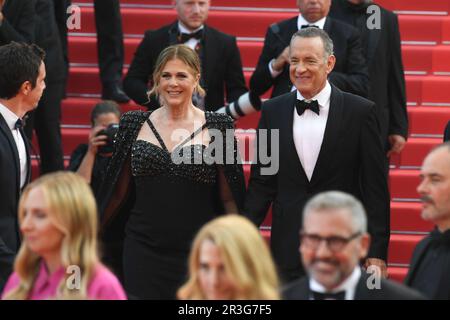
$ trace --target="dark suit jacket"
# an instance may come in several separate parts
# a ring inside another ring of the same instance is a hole
[[[17,215],[18,203],[20,195],[20,166],[18,153],[16,145],[10,129],[7,124],[2,115],[0,113],[0,208],[0,289],[2,289],[12,270],[14,259],[20,245],[20,240]],[[23,135],[27,152],[28,172],[27,181],[30,181],[31,169],[31,164],[29,148],[25,135]]]
[[[444,142],[449,141],[450,139],[450,121],[449,121],[446,126],[444,133]]]
[[[204,45],[203,50],[201,84],[207,93],[205,100],[205,105],[207,110],[214,111],[223,106],[225,101],[224,88],[226,93],[226,99],[229,103],[235,100],[247,91],[243,74],[241,60],[235,37],[223,33],[215,29],[205,25],[205,32],[203,41]],[[176,44],[178,29],[177,22],[154,31],[147,31],[143,40],[137,50],[128,72],[124,80],[124,90],[136,103],[147,106],[150,109],[155,109],[160,105],[154,98],[149,104],[146,92],[149,90],[148,82],[152,80],[152,75],[158,56],[162,50],[172,44]]]
[[[302,211],[307,200],[317,193],[332,190],[338,190],[352,194],[361,200],[365,207],[368,217],[369,231],[373,238],[369,256],[386,260],[390,233],[389,214],[389,195],[384,167],[384,157],[374,103],[358,96],[346,93],[332,86],[329,114],[319,155],[311,180],[309,182],[296,152],[293,137],[293,116],[296,91],[266,101],[263,105],[258,129],[279,129],[279,169],[277,175],[261,175],[259,170],[262,166],[258,161],[253,164],[246,199],[245,212],[258,225],[262,224],[271,203],[272,210],[271,246],[275,260],[282,274],[287,279],[299,278],[302,272],[298,250],[299,244],[298,232],[301,227]],[[269,147],[269,152],[277,153]]]
[[[30,43],[34,42],[34,25],[35,13],[34,8],[35,4],[35,0],[14,0],[12,1],[8,0],[4,5],[2,12],[4,16],[4,20],[0,26],[0,45],[8,44],[12,41]]]
[[[397,15],[392,12],[380,7],[381,19],[381,29],[368,29],[365,24],[360,31],[363,38],[363,47],[369,70],[369,99],[375,102],[378,109],[383,141],[387,139],[387,135],[396,134],[404,136],[406,138],[408,134],[408,121],[406,105],[405,80],[402,60],[400,35]],[[356,26],[354,17],[358,15],[351,10],[347,0],[333,0],[329,16],[339,20]],[[366,22],[366,14],[361,14],[364,18]]]
[[[361,41],[359,33],[356,29],[346,24],[328,17],[325,22],[324,29],[333,41],[334,45],[334,53],[336,57],[336,64],[332,72],[329,76],[329,81],[342,90],[366,97],[368,92],[368,73],[366,63],[362,52]],[[298,16],[279,23],[268,28],[265,38],[264,46],[256,68],[250,80],[250,89],[256,93],[261,95],[273,86],[272,98],[291,91],[292,85],[289,75],[289,65],[286,64],[281,74],[277,78],[272,78],[268,65],[271,60],[278,57],[289,44],[292,36],[298,29],[297,22]]]
[[[418,292],[407,287],[389,280],[381,279],[380,289],[368,289],[367,283],[368,275],[363,272],[356,289],[354,300],[424,300],[425,298]],[[288,285],[283,291],[283,298],[287,300],[309,300],[310,298],[309,278],[306,276]]]
[[[56,21],[54,4],[52,0],[36,0],[36,16],[35,43],[46,51],[46,56],[44,61],[46,66],[46,83],[57,83],[64,82],[67,76],[62,45],[58,27]]]

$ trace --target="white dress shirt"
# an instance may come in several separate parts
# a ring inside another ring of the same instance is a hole
[[[317,100],[319,107],[319,115],[308,109],[300,116],[297,113],[296,108],[294,108],[293,127],[293,138],[297,153],[309,181],[311,180],[313,173],[319,154],[323,140],[325,130],[329,112],[331,91],[331,86],[327,80],[325,87],[315,96],[310,100]],[[304,100],[304,99],[298,90],[297,93],[297,99]]]
[[[302,15],[299,15],[297,20],[297,24],[298,30],[300,30],[302,25],[305,25],[316,26],[321,29],[323,29],[326,21],[326,17],[323,18],[313,23],[310,23],[304,19]],[[275,59],[275,58],[270,61],[268,66],[271,74],[272,78],[276,78],[282,73],[282,69],[281,71],[276,71],[272,68],[272,64]],[[293,85],[292,90],[293,92],[295,88]]]
[[[11,131],[13,137],[16,144],[17,149],[20,162],[20,187],[22,188],[25,183],[27,175],[27,155],[26,150],[25,143],[19,129],[15,129],[15,125],[19,117],[9,109],[5,106],[0,103],[0,113],[3,117]]]
[[[188,30],[187,28],[182,25],[182,23],[178,22],[178,27],[180,32],[183,33],[189,34],[194,33],[204,28],[204,26],[203,25],[195,30],[193,31]],[[195,49],[200,40],[194,38],[190,38],[187,42],[183,43],[188,46],[195,51]]]
[[[349,277],[337,287],[330,292],[327,291],[324,286],[323,286],[312,278],[309,279],[309,287],[311,291],[322,293],[335,293],[345,291],[345,300],[354,300],[355,296],[356,288],[361,276],[361,270],[357,265]],[[312,300],[312,297],[309,298]]]

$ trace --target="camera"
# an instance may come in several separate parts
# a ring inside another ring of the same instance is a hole
[[[255,93],[250,91],[240,96],[237,100],[225,106],[224,106],[216,111],[218,113],[225,113],[232,117],[232,118],[236,120],[244,116],[260,110],[261,108],[261,100],[259,96]]]
[[[97,133],[97,136],[103,135],[107,136],[106,143],[105,145],[99,147],[98,152],[99,153],[103,154],[112,153],[113,151],[113,143],[115,136],[118,132],[119,126],[118,124],[110,124],[106,129],[102,130]]]

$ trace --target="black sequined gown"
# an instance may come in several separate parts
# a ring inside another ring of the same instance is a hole
[[[123,260],[125,288],[130,298],[149,299],[174,299],[176,291],[186,279],[188,259],[191,241],[201,226],[216,216],[214,205],[214,196],[217,172],[214,164],[202,160],[202,156],[207,156],[205,151],[208,147],[202,144],[192,145],[190,140],[207,126],[209,113],[205,115],[207,120],[204,126],[195,132],[170,153],[152,123],[147,119],[148,124],[157,138],[161,147],[142,140],[137,140],[132,144],[131,163],[136,193],[136,200],[125,230],[125,236]],[[185,163],[175,165],[171,156],[176,152]]]

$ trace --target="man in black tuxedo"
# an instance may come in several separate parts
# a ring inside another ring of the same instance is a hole
[[[65,84],[67,77],[61,40],[56,22],[54,2],[51,0],[35,0],[35,19],[35,43],[46,52],[45,60],[46,70],[46,83],[47,87],[42,97],[39,102],[39,107],[34,111],[29,113],[26,122],[25,131],[30,141],[34,130],[38,138],[40,154],[40,172],[43,174],[60,170],[64,170],[64,164],[61,131],[60,127],[61,109],[61,102],[65,93]]]
[[[294,87],[289,77],[289,63],[288,48],[291,37],[296,31],[309,26],[314,26],[324,30],[328,33],[334,44],[334,54],[336,58],[335,67],[329,77],[329,82],[343,91],[350,92],[365,97],[368,93],[368,74],[366,63],[363,56],[359,32],[355,28],[327,16],[330,8],[331,0],[296,0],[301,15],[275,24],[268,28],[265,38],[264,46],[256,68],[250,80],[250,90],[261,95],[273,86],[272,98],[291,91]]]
[[[382,279],[375,269],[373,270],[362,271],[358,262],[367,255],[371,238],[367,232],[367,219],[362,204],[354,197],[346,193],[335,191],[330,191],[316,195],[306,204],[303,214],[303,226],[300,234],[301,240],[300,251],[303,263],[308,275],[286,286],[283,292],[284,299],[296,300],[377,300],[424,299],[419,293],[404,286],[391,281]]]
[[[371,0],[333,0],[329,16],[352,25],[361,32],[364,53],[369,69],[369,93],[368,98],[376,103],[379,120],[381,127],[381,135],[387,155],[386,160],[386,171],[389,167],[388,157],[393,153],[400,153],[405,145],[408,133],[408,121],[406,103],[405,82],[401,51],[401,44],[398,20],[396,14],[377,5],[380,14],[379,21],[374,20],[377,16],[370,17],[371,11],[367,12],[368,6],[373,4]]]
[[[0,47],[0,191],[0,290],[2,289],[12,269],[14,258],[20,244],[20,240],[17,216],[17,206],[21,191],[30,179],[31,173],[31,163],[28,143],[22,128],[22,118],[27,112],[36,108],[45,88],[45,77],[44,52],[36,46],[13,42]]]
[[[433,231],[418,244],[413,253],[408,274],[404,283],[421,292],[427,297],[431,299],[437,299],[450,300],[450,142],[446,142],[438,146],[429,153],[424,160],[421,170],[421,182],[417,188],[419,194],[423,203],[422,216],[424,220],[433,222],[436,227]]]
[[[0,46],[10,43],[11,41],[32,43],[34,39],[35,28],[34,19],[35,14],[34,1],[24,0],[0,0]]]
[[[177,43],[184,43],[198,52],[202,63],[201,85],[206,91],[206,96],[203,100],[200,96],[194,97],[194,103],[199,107],[213,112],[223,106],[225,101],[232,102],[236,100],[247,91],[243,73],[241,60],[235,37],[223,33],[205,24],[208,14],[210,0],[177,0],[175,5],[178,15],[178,21],[154,31],[148,30],[139,46],[124,81],[125,92],[138,104],[146,106],[150,109],[155,109],[159,107],[159,103],[153,96],[150,100],[147,94],[149,90],[148,82],[152,82],[152,73],[158,56],[164,48]],[[226,95],[224,97],[224,87]]]
[[[266,101],[263,105],[257,133],[258,144],[264,143],[264,131],[270,139],[274,132],[279,134],[279,141],[268,140],[267,151],[273,159],[277,156],[279,160],[277,173],[269,175],[262,171],[271,165],[258,159],[252,166],[245,209],[250,219],[258,225],[262,223],[272,203],[271,248],[280,272],[285,281],[296,279],[303,274],[298,253],[299,240],[297,234],[301,226],[301,212],[306,201],[316,193],[329,190],[340,190],[354,195],[362,201],[368,213],[369,231],[373,239],[365,265],[378,265],[386,274],[386,259],[390,233],[389,218],[389,196],[386,173],[383,168],[384,158],[375,107],[374,103],[358,96],[343,92],[328,82],[327,77],[332,71],[336,59],[333,54],[333,43],[325,31],[317,28],[306,28],[295,33],[290,43],[290,77],[297,90]]]

